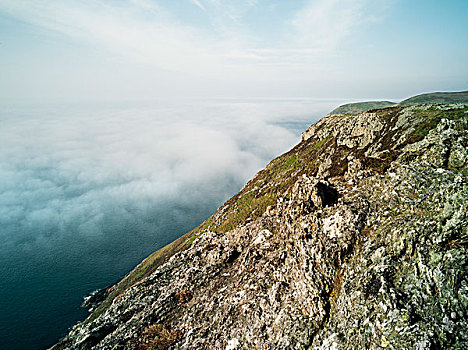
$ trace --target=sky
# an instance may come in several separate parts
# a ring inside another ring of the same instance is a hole
[[[0,99],[13,100],[31,99],[59,101],[112,100],[128,100],[191,97],[250,98],[308,97],[317,98],[386,98],[401,99],[421,92],[468,90],[468,2],[464,0],[435,1],[431,0],[236,0],[4,0],[0,0]]]

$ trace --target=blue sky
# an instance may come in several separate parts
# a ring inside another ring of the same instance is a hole
[[[4,99],[98,100],[149,99],[165,97],[272,97],[363,98],[402,98],[422,92],[440,90],[468,90],[468,0],[435,1],[431,0],[288,0],[93,0],[0,0],[0,96]]]

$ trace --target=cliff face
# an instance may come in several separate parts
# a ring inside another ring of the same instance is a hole
[[[467,274],[468,158],[468,106],[460,104],[392,107],[355,115],[328,115],[304,132],[301,143],[289,152],[273,161],[202,225],[179,241],[166,260],[149,259],[113,289],[107,303],[86,321],[76,326],[54,349],[304,349],[364,349],[369,348],[468,349],[468,278]]]

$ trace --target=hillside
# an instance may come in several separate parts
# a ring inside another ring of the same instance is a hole
[[[420,104],[454,103],[468,103],[468,91],[463,91],[461,92],[438,92],[422,94],[408,98],[398,103],[386,101],[374,101],[351,103],[340,106],[334,109],[330,114],[354,114],[368,111],[374,109],[378,109],[393,106],[408,106]]]
[[[119,283],[109,289],[107,298],[86,321],[76,326],[54,349],[296,349],[301,348],[324,349],[399,349],[403,348],[436,349],[442,348],[463,349],[468,346],[467,212],[468,204],[468,105],[442,105],[398,106],[352,115],[327,115],[303,133],[301,142],[290,151],[275,159],[200,226],[149,257]]]
[[[333,110],[330,114],[355,114],[366,111],[374,109],[379,109],[388,107],[392,106],[396,104],[395,102],[385,101],[369,101],[367,102],[363,102],[351,103],[339,106]]]
[[[397,105],[402,106],[408,106],[418,104],[428,104],[433,103],[431,104],[442,103],[468,103],[468,91],[462,91],[460,92],[437,92],[418,95],[407,99],[402,101]]]

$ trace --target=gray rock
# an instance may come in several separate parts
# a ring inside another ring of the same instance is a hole
[[[55,349],[338,349],[468,349],[468,264],[467,243],[468,189],[467,158],[468,125],[465,118],[447,119],[468,109],[465,105],[437,106],[396,107],[357,115],[328,115],[307,130],[295,150],[274,161],[245,186],[239,195],[222,206],[206,225],[194,233],[194,239],[145,278],[122,292],[102,313],[74,327],[68,336],[56,345]],[[274,200],[265,206],[265,198]]]

